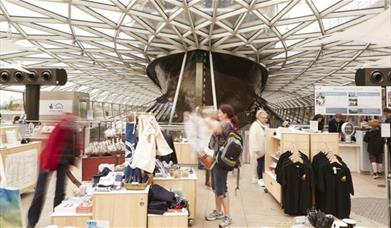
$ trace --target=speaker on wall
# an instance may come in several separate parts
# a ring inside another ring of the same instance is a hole
[[[0,68],[0,84],[15,85],[65,85],[67,81],[67,74],[64,69],[48,68],[44,68],[26,69],[31,73],[24,72],[19,70],[8,68]]]
[[[355,82],[357,86],[391,86],[391,68],[362,68],[364,69],[359,69],[356,71],[355,78]]]

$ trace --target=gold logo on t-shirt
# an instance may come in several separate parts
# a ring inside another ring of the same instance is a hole
[[[343,176],[339,179],[343,182],[346,182],[347,181],[347,177],[345,176]]]

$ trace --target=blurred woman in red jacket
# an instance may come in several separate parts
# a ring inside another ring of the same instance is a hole
[[[76,118],[73,114],[65,114],[56,125],[48,139],[48,140],[40,155],[40,171],[37,182],[34,197],[28,213],[28,227],[35,227],[39,219],[45,200],[46,189],[50,175],[53,171],[57,171],[56,191],[55,189],[54,207],[60,204],[63,200],[65,196],[66,175],[68,171],[69,165],[74,165],[76,161],[76,158],[79,154],[79,150],[76,137],[77,127],[75,122]]]

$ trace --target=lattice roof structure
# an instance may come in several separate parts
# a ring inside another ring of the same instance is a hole
[[[67,70],[70,82],[64,87],[49,87],[44,90],[61,90],[89,92],[93,100],[140,105],[148,103],[162,94],[146,75],[145,69],[149,62],[161,56],[198,49],[232,54],[248,58],[265,66],[270,74],[263,97],[275,107],[293,107],[313,105],[313,88],[314,84],[331,85],[348,85],[353,83],[355,70],[359,67],[391,55],[391,45],[384,45],[346,41],[322,43],[315,41],[366,21],[383,12],[386,8],[387,0],[211,0],[47,0],[1,0],[0,10],[1,64],[19,64],[24,67],[60,67]],[[13,45],[17,49],[8,48]]]

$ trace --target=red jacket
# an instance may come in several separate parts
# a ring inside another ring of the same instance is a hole
[[[46,144],[42,151],[40,155],[40,170],[49,170],[51,171],[56,170],[61,159],[62,155],[64,151],[65,144],[72,135],[73,133],[72,129],[69,126],[70,122],[64,117],[60,122],[56,124],[46,143]]]

